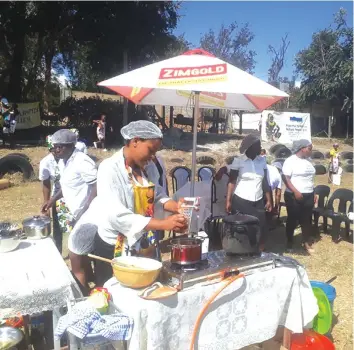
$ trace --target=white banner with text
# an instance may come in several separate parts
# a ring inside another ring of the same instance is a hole
[[[266,110],[262,112],[262,128],[261,133],[262,141],[272,141],[285,144],[292,144],[293,140],[306,139],[311,141],[311,122],[309,113],[287,112],[281,112]]]

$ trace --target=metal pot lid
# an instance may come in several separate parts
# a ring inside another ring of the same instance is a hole
[[[260,222],[258,218],[254,216],[242,214],[236,214],[232,215],[229,215],[224,218],[223,222],[229,224],[240,225],[245,224],[259,224]]]
[[[50,224],[51,221],[49,217],[45,216],[41,216],[37,215],[26,219],[22,222],[23,227],[33,227],[31,228],[39,227],[43,227],[49,224]]]

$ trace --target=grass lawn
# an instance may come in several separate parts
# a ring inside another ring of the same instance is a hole
[[[292,256],[305,266],[311,280],[327,281],[334,276],[338,276],[332,284],[337,289],[337,297],[334,304],[334,311],[335,317],[332,335],[337,350],[349,350],[353,348],[352,338],[353,332],[353,254],[352,234],[348,241],[342,241],[337,244],[332,243],[330,236],[322,233],[321,240],[315,245],[316,253],[312,256],[304,255],[300,245],[300,234],[296,236],[297,248]],[[19,174],[8,175],[14,185],[7,189],[0,191],[1,207],[1,221],[9,220],[13,222],[20,222],[25,218],[32,215],[38,214],[42,201],[41,185],[39,181],[35,180],[23,183]],[[234,141],[223,147],[210,144],[201,149],[198,155],[211,155],[217,160],[216,169],[223,164],[226,157],[237,153],[236,147],[240,141]],[[168,170],[177,165],[183,165],[190,166],[191,158],[191,152],[164,150],[161,152]],[[275,230],[271,231],[270,238],[266,245],[268,249],[277,252],[283,252],[285,248],[285,229],[282,224]],[[37,175],[40,160],[47,154],[47,149],[43,147],[30,147],[16,150],[29,156]],[[341,187],[353,189],[353,178],[351,173],[344,173]],[[329,143],[326,139],[313,142],[316,149],[329,150]],[[113,151],[107,153],[90,149],[90,153],[101,159],[110,156]],[[316,176],[316,184],[328,184],[327,175]],[[0,158],[11,151],[4,149],[0,149]],[[284,220],[286,216],[286,209],[282,210],[281,216]],[[343,145],[343,149],[352,150],[349,146]],[[67,257],[67,248],[62,256]],[[331,229],[331,221],[329,221],[329,233]],[[178,157],[180,163],[175,162]]]

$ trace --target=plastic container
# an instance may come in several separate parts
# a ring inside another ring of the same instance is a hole
[[[290,349],[293,350],[335,350],[335,346],[328,338],[313,331],[309,330],[305,330],[303,334],[293,334],[291,338],[291,345]]]
[[[336,297],[336,289],[331,285],[323,282],[317,281],[310,281],[311,287],[316,287],[322,289],[325,293],[330,303],[332,311],[332,315],[333,313],[333,304]]]

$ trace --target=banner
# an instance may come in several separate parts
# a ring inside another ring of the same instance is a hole
[[[16,119],[17,123],[16,124],[16,129],[27,129],[37,127],[41,125],[40,113],[39,102],[35,102],[33,103],[19,103],[18,106],[19,114]]]
[[[259,131],[260,127],[261,115],[261,113],[243,113],[242,116],[242,127],[243,131]],[[231,117],[232,125],[232,129],[235,130],[239,130],[239,122],[240,120],[239,115],[235,114],[234,113]]]
[[[266,110],[262,112],[262,129],[261,131],[262,141],[272,141],[285,144],[292,144],[293,140],[306,139],[311,141],[311,130],[310,113],[284,112],[279,112]]]

